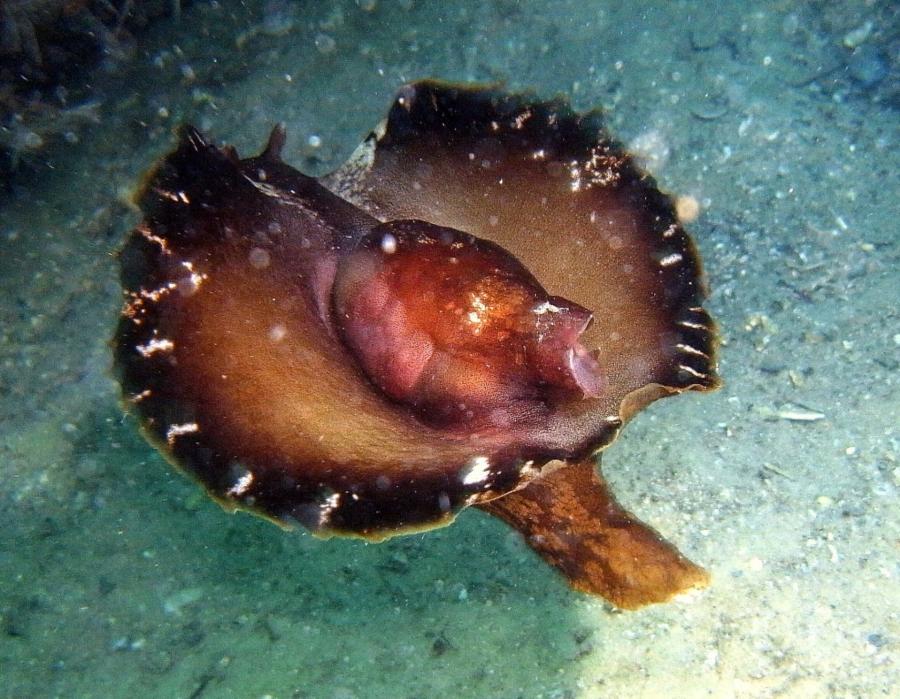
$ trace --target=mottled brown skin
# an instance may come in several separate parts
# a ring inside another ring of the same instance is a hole
[[[524,532],[530,545],[580,589],[595,592],[626,608],[661,600],[705,582],[705,574],[618,506],[592,470],[590,457],[609,444],[632,414],[662,395],[716,388],[714,325],[704,310],[699,260],[667,197],[605,133],[596,117],[581,117],[559,102],[534,102],[493,90],[422,82],[403,87],[383,129],[369,138],[346,166],[321,181],[303,175],[280,160],[285,131],[277,127],[261,155],[241,161],[233,149],[218,149],[188,127],[177,149],[149,175],[139,201],[145,217],[121,253],[126,304],[115,338],[116,366],[126,399],[151,440],[170,460],[197,478],[224,507],[250,510],[288,526],[297,522],[319,535],[352,535],[375,539],[447,524],[466,506],[480,506]],[[447,257],[432,252],[442,236],[457,246],[464,272],[455,277]]]
[[[636,609],[651,603],[661,602],[687,590],[707,586],[709,576],[705,571],[682,556],[677,549],[619,505],[611,494],[604,479],[597,473],[593,459],[554,470],[520,490],[478,506],[521,532],[530,546],[564,575],[575,589],[602,596],[621,608]]]

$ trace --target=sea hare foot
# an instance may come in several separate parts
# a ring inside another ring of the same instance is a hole
[[[709,576],[707,572],[681,555],[677,549],[619,505],[610,492],[603,478],[596,473],[592,459],[555,470],[517,492],[481,505],[480,508],[503,520],[521,532],[530,546],[566,577],[575,589],[602,596],[621,608],[634,609],[653,603],[665,602],[678,594],[708,585]]]

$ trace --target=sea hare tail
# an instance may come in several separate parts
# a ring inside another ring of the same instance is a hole
[[[576,590],[600,595],[622,609],[635,609],[649,604],[665,602],[680,593],[707,586],[709,577],[707,572],[681,555],[675,547],[620,506],[610,493],[603,478],[596,472],[592,458],[578,464],[568,465],[534,481],[523,489],[478,506],[522,532],[529,545],[549,563],[561,571]]]

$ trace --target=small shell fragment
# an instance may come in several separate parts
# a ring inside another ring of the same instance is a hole
[[[786,403],[774,411],[774,417],[778,419],[797,422],[813,422],[821,420],[825,418],[825,414],[820,411],[795,403]]]

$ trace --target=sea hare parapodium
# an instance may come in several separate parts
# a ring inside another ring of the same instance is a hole
[[[463,508],[474,505],[508,522],[577,589],[601,595],[623,608],[638,607],[705,584],[708,575],[616,503],[595,468],[596,458],[631,416],[658,397],[716,387],[714,324],[701,305],[704,294],[697,251],[675,216],[672,202],[607,134],[596,115],[578,115],[561,101],[542,102],[488,88],[421,82],[402,87],[386,120],[339,170],[321,179],[307,177],[283,162],[284,129],[277,127],[261,155],[241,161],[233,148],[216,148],[191,126],[183,129],[178,147],[149,174],[138,200],[144,216],[120,254],[126,302],[115,340],[116,366],[126,400],[149,438],[169,459],[192,475],[227,509],[247,509],[287,526],[299,523],[316,534],[361,536],[373,540],[448,524]]]

